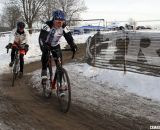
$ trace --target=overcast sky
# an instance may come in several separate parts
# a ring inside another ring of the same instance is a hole
[[[132,18],[136,20],[145,20],[156,19],[160,19],[160,0],[84,0],[86,5],[88,8],[88,10],[80,16],[84,19],[95,18],[102,18],[106,20],[121,20],[127,20],[130,18]]]

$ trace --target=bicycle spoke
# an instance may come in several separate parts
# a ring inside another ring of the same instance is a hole
[[[70,105],[71,99],[71,95],[70,84],[68,75],[65,69],[62,69],[63,73],[61,77],[58,76],[57,78],[61,78],[61,80],[59,79],[57,79],[57,81],[61,81],[62,82],[58,82],[57,85],[57,95],[60,103],[61,111],[64,112],[68,112]]]

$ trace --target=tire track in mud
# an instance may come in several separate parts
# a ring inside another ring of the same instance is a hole
[[[41,130],[52,130],[56,129],[60,130],[81,129],[86,130],[95,128],[102,129],[101,126],[96,125],[94,120],[98,118],[97,117],[95,118],[96,115],[92,115],[89,111],[83,110],[80,108],[74,107],[73,108],[68,114],[61,113],[58,109],[58,104],[57,100],[52,98],[53,99],[46,100],[41,97],[41,95],[37,95],[31,87],[30,89],[27,83],[28,81],[29,76],[25,76],[20,80],[22,81],[17,81],[15,87],[11,88],[9,83],[6,87],[4,97],[5,101],[0,103],[5,105],[4,106],[5,111],[1,110],[3,111],[0,113],[1,120],[3,120],[7,126],[11,127],[12,129],[21,130],[28,130],[32,129]],[[76,114],[76,110],[79,113],[81,109],[82,113],[81,114]],[[84,121],[86,117],[89,118],[85,121]],[[9,74],[8,77],[9,79]]]
[[[4,74],[0,76],[0,125],[0,130],[58,130],[145,130],[149,129],[149,125],[154,123],[144,119],[133,119],[133,117],[123,118],[117,117],[113,114],[109,114],[104,119],[104,116],[98,113],[88,110],[76,105],[72,104],[70,111],[66,114],[60,112],[58,108],[58,102],[55,96],[50,99],[44,99],[41,94],[38,93],[35,89],[31,87],[30,78],[33,76],[29,73],[41,67],[41,63],[38,61],[27,65],[25,65],[25,73],[23,79],[18,79],[15,83],[15,87],[11,87],[11,74]],[[83,55],[84,48],[82,47],[77,57],[81,58]],[[66,61],[67,63],[71,56],[65,55]]]

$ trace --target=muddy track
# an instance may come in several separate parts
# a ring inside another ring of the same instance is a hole
[[[71,108],[69,113],[65,114],[59,111],[58,107],[58,102],[55,96],[50,99],[44,99],[41,94],[40,94],[34,89],[31,86],[30,80],[31,76],[30,72],[31,72],[37,69],[40,69],[41,65],[40,61],[25,65],[25,74],[23,78],[17,80],[14,87],[11,87],[11,74],[4,74],[0,76],[0,130],[145,130],[149,129],[149,126],[154,123],[142,118],[134,118],[130,116],[123,118],[118,117],[111,115],[105,117],[98,113],[93,112],[76,105],[72,104]],[[84,52],[84,47],[80,46],[79,52],[76,56],[77,60],[81,62]],[[64,57],[65,61],[63,62],[70,62],[70,57],[67,52]]]

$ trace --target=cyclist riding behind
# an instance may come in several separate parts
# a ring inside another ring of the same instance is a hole
[[[62,54],[60,46],[59,39],[62,37],[60,36],[64,36],[68,44],[69,44],[72,51],[75,52],[77,51],[77,46],[74,42],[74,40],[71,34],[71,33],[66,26],[65,20],[65,16],[64,12],[60,10],[55,10],[57,11],[53,11],[52,16],[52,20],[47,21],[43,27],[42,28],[39,37],[39,42],[42,53],[41,62],[42,60],[42,69],[41,74],[42,80],[42,84],[47,82],[47,70],[48,52],[49,54],[48,49],[50,49],[53,57],[55,61],[56,66],[57,66],[58,60],[62,61]]]
[[[6,49],[10,49],[10,48],[12,49],[11,54],[11,62],[9,64],[10,67],[12,67],[14,63],[14,60],[16,49],[19,49],[20,57],[19,56],[20,60],[20,68],[19,77],[21,78],[23,75],[24,59],[24,55],[27,53],[29,46],[27,43],[28,43],[28,35],[29,35],[28,31],[24,29],[25,27],[25,23],[21,21],[17,22],[17,24],[16,29],[13,29],[12,33],[10,34],[9,43],[6,47]]]

